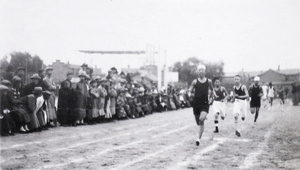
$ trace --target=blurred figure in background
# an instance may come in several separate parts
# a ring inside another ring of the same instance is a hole
[[[275,89],[272,83],[273,82],[270,82],[268,87],[267,92],[268,95],[267,95],[269,99],[269,105],[270,103],[269,111],[271,109],[273,104],[273,100],[275,96]]]

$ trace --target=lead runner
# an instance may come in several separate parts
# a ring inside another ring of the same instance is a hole
[[[205,77],[206,72],[206,68],[203,64],[198,66],[199,78],[198,78],[194,80],[193,81],[189,89],[189,95],[195,89],[193,107],[193,111],[197,125],[199,126],[198,137],[196,141],[196,145],[199,146],[200,144],[200,140],[202,136],[204,129],[204,122],[206,118],[209,111],[209,106],[212,102],[213,87],[212,82],[211,80]]]

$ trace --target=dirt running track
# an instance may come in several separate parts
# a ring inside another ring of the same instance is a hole
[[[234,135],[234,122],[231,103],[227,104],[228,115],[224,121],[220,121],[220,134],[214,134],[214,121],[212,112],[208,116],[203,138],[199,147],[195,146],[196,127],[192,113],[192,109],[186,109],[170,112],[158,113],[134,120],[128,120],[102,124],[74,127],[58,127],[39,133],[34,133],[25,135],[21,134],[11,137],[1,137],[1,169],[115,169],[197,169],[300,169],[300,106],[286,106],[282,113],[279,104],[276,100],[272,110],[262,109],[257,124],[253,124],[253,116],[249,112],[245,121],[241,121],[242,136],[239,138]]]

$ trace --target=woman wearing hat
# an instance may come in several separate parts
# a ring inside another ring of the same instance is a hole
[[[26,96],[32,94],[33,94],[34,88],[39,86],[39,84],[40,78],[38,74],[32,74],[34,75],[30,77],[30,78],[32,82],[24,86],[24,88],[21,93],[21,97]]]
[[[47,100],[46,108],[46,112],[48,117],[48,122],[50,127],[56,126],[57,117],[55,107],[55,96],[54,92],[56,91],[56,86],[53,80],[52,75],[53,68],[51,67],[47,67],[46,70],[46,75],[43,80],[45,88],[47,91],[51,92],[51,94],[49,100]],[[50,124],[52,122],[56,123],[55,124],[55,125]]]
[[[107,95],[107,92],[105,88],[106,79],[102,78],[99,82],[100,82],[100,84],[97,89],[97,90],[99,93],[99,112],[100,116],[105,116],[105,110],[104,112],[105,104],[105,99]]]
[[[67,124],[72,124],[71,119],[71,111],[73,102],[72,99],[73,91],[71,88],[71,82],[67,80],[66,80],[61,83],[61,87],[59,90],[58,103],[57,116],[57,120],[60,124],[62,126],[69,125]]]
[[[79,76],[80,80],[76,85],[76,90],[75,88],[76,95],[76,99],[77,99],[76,103],[75,114],[76,120],[75,125],[85,125],[84,120],[85,116],[86,118],[87,99],[89,96],[89,95],[86,83],[86,75],[84,74],[80,74]]]
[[[114,86],[115,85],[115,81],[110,81],[109,84],[108,91],[110,104],[110,108],[109,108],[111,112],[112,115],[114,116],[116,113],[116,102],[117,92]]]
[[[97,87],[97,82],[96,80],[92,80],[90,83],[91,86],[89,91],[90,97],[90,101],[91,107],[88,111],[87,114],[88,112],[87,116],[88,120],[88,124],[93,124],[97,121],[96,120],[99,116],[99,93]]]

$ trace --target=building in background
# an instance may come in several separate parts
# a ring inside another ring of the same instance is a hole
[[[74,65],[69,63],[64,63],[59,60],[56,60],[56,61],[51,64],[53,65],[49,65],[54,69],[53,72],[53,78],[56,83],[59,83],[66,79],[67,72],[68,73],[73,73],[73,74],[76,80],[76,77],[78,77],[78,74],[81,67],[81,65]],[[101,69],[100,69],[96,67],[91,69],[93,69],[93,75],[101,75]]]
[[[292,83],[294,83],[299,86],[300,84],[300,69],[285,69],[281,70],[279,65],[277,70],[270,69],[266,71],[258,71],[248,72],[244,71],[236,72],[225,73],[225,75],[222,79],[222,84],[231,91],[232,89],[233,91],[234,81],[234,76],[238,74],[242,77],[242,81],[245,85],[249,86],[252,83],[255,76],[259,76],[260,78],[260,82],[264,84],[268,84],[270,81],[275,86],[275,90],[279,88],[279,86],[283,86],[284,89],[288,89],[290,93],[292,88]]]

